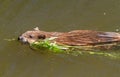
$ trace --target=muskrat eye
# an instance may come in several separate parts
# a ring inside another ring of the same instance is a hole
[[[45,39],[47,37],[44,35],[40,35],[39,34],[38,39]]]
[[[33,36],[31,35],[29,35],[29,38],[33,38]]]

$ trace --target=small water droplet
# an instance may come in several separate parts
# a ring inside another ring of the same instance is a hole
[[[106,12],[104,12],[103,15],[106,15]]]
[[[116,32],[119,32],[119,29],[116,29]]]

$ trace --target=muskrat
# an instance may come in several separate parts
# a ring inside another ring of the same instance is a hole
[[[30,44],[41,39],[41,40],[44,39],[52,37],[56,37],[57,38],[53,40],[58,44],[66,45],[71,46],[92,46],[105,44],[118,43],[120,42],[120,34],[116,32],[105,32],[101,31],[85,30],[75,30],[68,32],[50,32],[42,31],[37,28],[36,28],[33,30],[27,31],[18,37],[18,41],[19,40],[23,43],[28,43]]]

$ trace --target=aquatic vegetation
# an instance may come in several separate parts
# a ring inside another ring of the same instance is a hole
[[[63,51],[68,49],[68,47],[64,46],[57,45],[56,42],[52,42],[50,41],[56,38],[47,38],[49,39],[41,40],[40,40],[29,45],[34,49],[38,49],[42,48],[47,49],[54,52],[58,53],[61,52],[65,52]]]
[[[72,46],[62,45],[58,45],[55,41],[51,41],[55,39],[55,37],[51,37],[53,38],[48,38],[44,40],[40,40],[31,44],[30,43],[30,47],[36,50],[43,49],[47,49],[47,50],[52,52],[55,53],[62,53],[71,54],[76,56],[85,54],[94,55],[100,55],[107,56],[113,58],[120,58],[120,54],[119,54],[115,52],[104,51],[96,50],[97,47],[100,47],[98,46],[93,46],[95,47],[91,46]],[[117,45],[115,44],[110,45],[112,44],[108,45],[108,46]]]

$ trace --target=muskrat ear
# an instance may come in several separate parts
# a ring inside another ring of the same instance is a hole
[[[34,28],[35,31],[39,31],[39,28],[37,27]]]
[[[39,34],[38,39],[45,39],[47,37],[44,35],[40,35]]]

